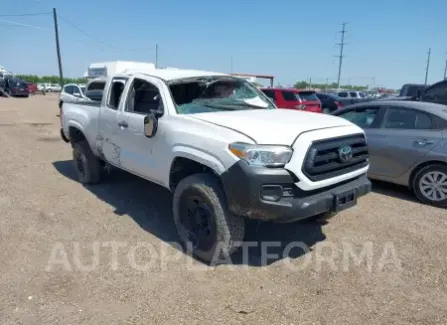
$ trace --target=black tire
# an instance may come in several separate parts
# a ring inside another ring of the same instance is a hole
[[[59,103],[59,107],[61,110],[63,103],[61,100]]]
[[[416,172],[413,178],[411,183],[411,187],[415,195],[421,202],[438,207],[443,207],[441,208],[447,207],[447,198],[437,200],[428,198],[428,195],[423,193],[421,180],[425,179],[430,175],[434,173],[439,173],[447,176],[447,166],[440,164],[432,164],[422,168]],[[447,189],[445,185],[441,188]],[[438,177],[438,182],[440,179]],[[439,192],[438,195],[439,198]]]
[[[101,165],[100,161],[93,153],[90,148],[89,144],[85,141],[81,141],[73,144],[73,160],[74,164],[77,174],[78,181],[83,184],[96,184],[100,182],[101,174]]]
[[[173,201],[173,207],[174,221],[181,239],[188,249],[192,247],[192,253],[200,259],[209,263],[219,263],[224,260],[229,261],[231,254],[238,249],[238,244],[244,239],[245,225],[245,218],[233,215],[228,211],[225,197],[218,181],[214,175],[202,173],[189,176],[182,180],[175,189]],[[197,218],[199,213],[202,225],[198,225]],[[189,209],[190,204],[195,206],[194,213]]]
[[[327,107],[324,107],[322,110],[323,113],[326,114],[330,114],[331,113],[331,109]]]

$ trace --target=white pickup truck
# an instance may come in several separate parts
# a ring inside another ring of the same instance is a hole
[[[290,222],[319,215],[331,214],[356,205],[357,199],[371,191],[371,185],[366,176],[368,168],[368,151],[363,130],[344,119],[321,114],[278,109],[263,93],[250,83],[240,78],[218,73],[173,69],[157,69],[149,73],[120,74],[108,77],[101,102],[64,103],[61,109],[61,137],[73,146],[73,158],[80,183],[88,184],[99,183],[103,166],[112,165],[165,187],[173,192],[173,214],[181,241],[191,244],[198,258],[208,261],[218,258],[228,258],[244,238],[245,218],[284,222]]]

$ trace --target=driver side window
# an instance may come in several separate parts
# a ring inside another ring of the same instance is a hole
[[[164,107],[160,92],[157,86],[145,80],[135,78],[129,90],[128,99],[126,105],[126,111],[146,115],[150,113],[155,111],[160,112],[164,112]]]

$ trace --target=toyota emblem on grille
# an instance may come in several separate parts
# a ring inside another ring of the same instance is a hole
[[[351,146],[343,146],[338,149],[338,155],[341,162],[347,162],[351,160],[353,156],[353,152]]]

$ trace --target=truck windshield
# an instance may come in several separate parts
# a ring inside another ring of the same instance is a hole
[[[276,108],[270,100],[258,89],[248,81],[239,78],[223,76],[225,77],[199,78],[176,80],[170,85],[170,89],[177,107],[177,114],[189,114],[230,110],[265,109],[274,109]]]

